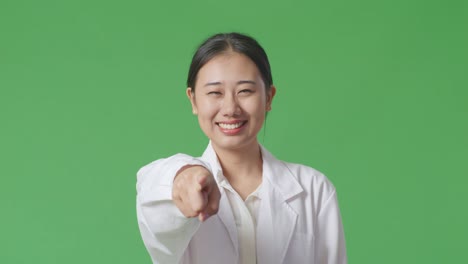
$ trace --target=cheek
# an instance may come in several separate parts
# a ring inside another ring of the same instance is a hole
[[[252,117],[260,118],[264,118],[266,112],[266,108],[265,101],[260,99],[255,100],[251,100],[245,103],[244,107],[245,111],[249,113]]]
[[[198,106],[198,116],[200,121],[206,122],[215,117],[216,113],[217,113],[215,105],[213,102],[201,102]]]

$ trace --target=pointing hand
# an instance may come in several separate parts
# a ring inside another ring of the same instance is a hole
[[[180,169],[174,180],[172,195],[175,203],[179,210],[187,217],[197,217],[198,215],[199,220],[203,222],[211,216],[217,213],[219,205],[220,193],[216,182],[211,172],[202,166],[196,165],[189,165]]]

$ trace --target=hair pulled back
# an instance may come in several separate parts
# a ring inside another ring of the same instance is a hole
[[[189,70],[187,81],[187,87],[191,87],[192,91],[194,91],[198,73],[201,68],[209,61],[216,56],[226,52],[233,51],[244,55],[251,59],[256,65],[261,75],[267,92],[269,91],[273,83],[270,65],[266,52],[254,38],[243,34],[233,32],[231,33],[221,33],[213,35],[204,41],[198,48],[193,57]]]

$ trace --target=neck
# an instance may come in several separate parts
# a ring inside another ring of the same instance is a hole
[[[260,147],[259,143],[256,140],[255,142],[245,147],[237,149],[226,149],[220,148],[214,145],[213,146],[223,171],[224,176],[229,180],[234,177],[236,178],[261,177],[262,173],[262,159]]]

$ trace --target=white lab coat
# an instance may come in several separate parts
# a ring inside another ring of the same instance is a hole
[[[344,234],[335,189],[331,182],[321,173],[307,166],[283,162],[272,156],[265,148],[261,147],[263,162],[262,198],[257,221],[256,240],[258,264],[290,263],[339,264],[347,264]],[[198,164],[206,167],[215,175],[222,172],[215,152],[210,143],[201,158],[196,158],[183,154],[179,154],[150,163],[139,170],[137,174],[137,214],[140,231],[145,245],[154,263],[213,264],[239,264],[237,231],[231,207],[224,192],[224,188],[220,188],[221,196],[218,214],[201,223],[197,218],[185,218],[172,201],[172,183],[175,175],[180,168],[188,164]]]

